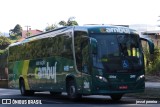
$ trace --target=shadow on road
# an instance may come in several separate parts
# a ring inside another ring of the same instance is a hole
[[[97,95],[91,96],[83,96],[80,100],[76,101],[72,101],[68,98],[66,94],[59,95],[55,96],[50,95],[50,94],[37,93],[33,96],[35,97],[29,97],[32,98],[37,98],[42,100],[44,102],[42,103],[53,104],[61,103],[66,104],[135,104],[136,100],[137,99],[127,98],[125,97],[121,99],[122,100],[116,102],[111,100],[111,98],[107,96],[95,96]]]
[[[19,92],[15,91],[15,93],[13,94],[8,93],[8,95],[6,95],[0,96],[0,98],[5,98],[16,99],[20,99],[24,100],[22,99],[37,100],[42,100],[42,103],[45,104],[99,104],[97,105],[102,104],[136,104],[136,100],[146,100],[144,99],[140,99],[133,97],[124,96],[121,100],[116,102],[112,101],[110,97],[109,96],[95,95],[87,96],[83,96],[82,99],[79,100],[75,102],[76,101],[72,101],[68,98],[66,93],[64,93],[61,95],[54,96],[49,94],[49,92],[36,92],[34,96],[21,96]],[[145,99],[148,100],[150,99]],[[151,98],[150,100],[152,100]],[[156,100],[155,98],[154,100]]]

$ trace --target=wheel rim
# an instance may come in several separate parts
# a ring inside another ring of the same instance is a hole
[[[72,86],[70,88],[70,95],[73,97],[75,94],[75,88],[76,87]]]

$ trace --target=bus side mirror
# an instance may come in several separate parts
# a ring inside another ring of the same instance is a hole
[[[154,43],[150,40],[152,39],[144,38],[140,38],[141,41],[146,41],[148,43],[149,49],[150,54],[154,54]]]
[[[94,38],[90,38],[90,43],[91,49],[91,53],[95,55],[97,54],[97,40]]]

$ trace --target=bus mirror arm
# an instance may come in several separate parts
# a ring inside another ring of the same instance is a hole
[[[147,42],[149,46],[149,50],[150,54],[154,54],[154,44],[151,39],[147,38],[140,38],[141,41],[146,41]]]

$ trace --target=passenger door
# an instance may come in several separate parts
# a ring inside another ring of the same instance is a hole
[[[91,69],[90,65],[89,50],[89,37],[87,36],[87,32],[86,32],[79,31],[75,32],[74,41],[75,39],[75,53],[77,68],[80,73],[81,71],[81,86],[82,92],[83,94],[87,94],[91,93],[92,80],[91,76],[90,67]]]

